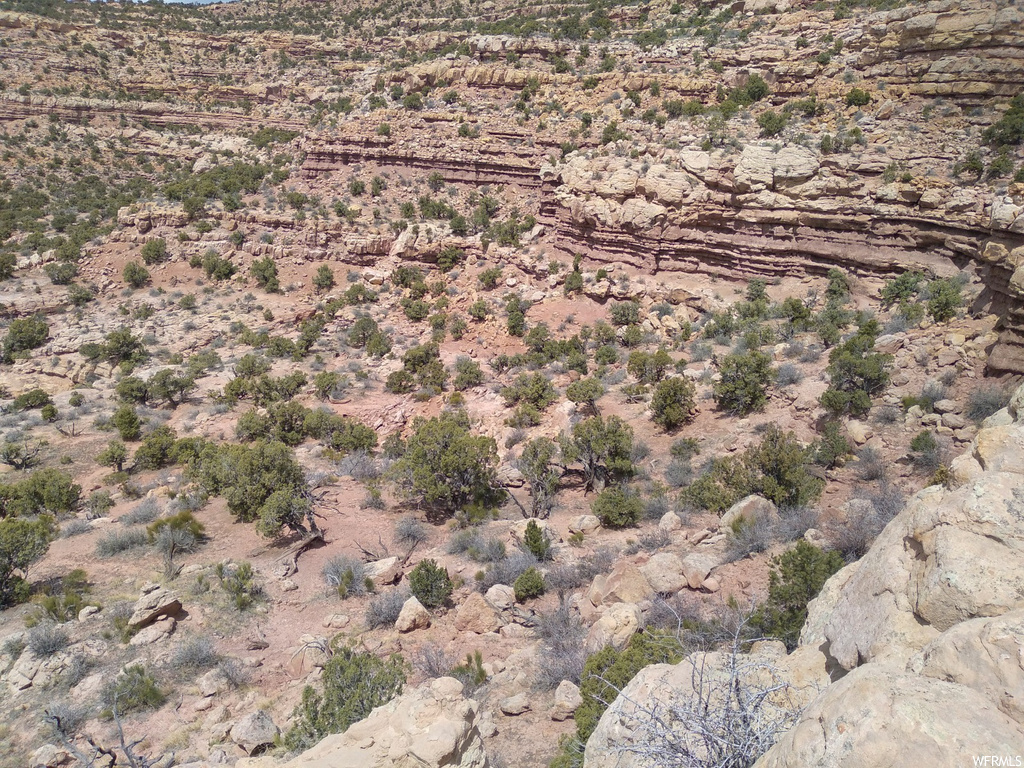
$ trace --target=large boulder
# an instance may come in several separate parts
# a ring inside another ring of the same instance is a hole
[[[714,711],[726,705],[731,687],[732,654],[723,652],[693,653],[677,665],[661,664],[645,667],[627,684],[601,717],[585,748],[584,768],[654,768],[675,762],[652,754],[662,748],[672,751],[665,737],[669,723],[673,739],[686,741],[698,756],[703,754],[697,729],[714,726],[713,718],[707,718],[707,707]],[[769,691],[787,680],[790,686],[768,693],[759,720],[785,723],[794,721],[796,712],[810,701],[829,680],[825,668],[825,658],[817,649],[803,648],[786,657],[778,643],[755,644],[750,654],[738,656],[737,679],[746,691],[756,694]],[[657,712],[661,720],[651,720],[651,712]]]
[[[1020,724],[1024,724],[1024,608],[993,618],[979,618],[960,623],[927,645],[918,657],[912,660],[910,669],[924,676],[963,685],[982,693],[1004,713]]]
[[[882,664],[867,664],[832,684],[803,712],[798,722],[756,764],[756,768],[851,768],[855,766],[894,766],[911,755],[915,764],[959,768],[970,755],[1018,755],[1024,740],[1024,730],[980,693],[965,686],[902,672]]]
[[[175,616],[180,612],[182,605],[177,595],[172,591],[162,587],[157,587],[146,592],[137,600],[133,607],[133,612],[128,623],[129,628],[138,629],[146,626],[165,616]]]
[[[642,616],[640,609],[637,605],[628,603],[616,603],[607,608],[598,620],[591,626],[586,641],[586,646],[588,653],[595,653],[609,645],[619,650],[623,649],[640,627]]]
[[[285,764],[282,768],[337,768],[344,766],[369,768],[487,768],[487,760],[477,723],[478,703],[462,696],[463,684],[452,678],[440,678],[408,692],[373,711],[367,718],[352,725],[345,733],[328,736],[317,745]]]
[[[608,576],[598,575],[593,581],[589,595],[591,602],[596,606],[607,605],[618,602],[631,603],[638,603],[651,598],[654,594],[654,590],[643,574],[636,565],[627,561],[619,561]]]
[[[823,628],[831,656],[847,670],[869,661],[890,660],[904,666],[913,654],[955,624],[977,617],[997,616],[1017,608],[1024,594],[1024,517],[1021,498],[1022,476],[1008,472],[988,471],[953,492],[936,485],[919,492],[902,512],[886,526],[842,590]]]
[[[455,620],[455,626],[459,631],[480,634],[498,631],[504,624],[499,612],[487,602],[483,595],[473,592],[459,608]]]
[[[229,733],[231,740],[245,751],[249,755],[257,754],[272,746],[279,735],[280,731],[269,715],[265,711],[259,710],[244,717],[234,724]]]
[[[420,629],[428,628],[431,623],[431,618],[429,613],[415,596],[411,596],[404,604],[395,623],[395,628],[400,632],[405,633]]]
[[[776,505],[768,499],[755,494],[749,495],[732,505],[723,515],[721,519],[721,527],[730,527],[739,520],[742,519],[749,523],[761,518],[778,519],[778,511]]]
[[[674,594],[688,585],[687,580],[683,573],[683,563],[677,554],[663,552],[655,554],[647,563],[640,567],[640,570],[654,591],[660,594]]]
[[[550,714],[551,720],[562,721],[573,716],[576,710],[583,702],[582,695],[578,686],[568,680],[563,680],[558,686],[555,692],[555,699]]]

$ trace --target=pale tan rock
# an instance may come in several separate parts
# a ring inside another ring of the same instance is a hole
[[[485,594],[486,601],[499,610],[507,610],[514,606],[516,602],[514,588],[510,586],[502,584],[496,584],[489,588]]]
[[[687,586],[688,582],[683,573],[683,563],[677,554],[661,552],[653,555],[647,563],[640,567],[640,570],[654,591],[660,594],[673,594]]]
[[[128,622],[129,628],[139,628],[144,627],[163,616],[174,616],[181,610],[182,604],[175,593],[167,589],[158,586],[139,597],[133,607],[133,613]]]
[[[869,661],[888,659],[905,665],[911,655],[953,625],[977,617],[1000,615],[1018,607],[1024,590],[1024,519],[1018,511],[1021,474],[987,471],[952,492],[935,485],[918,493],[877,538],[858,569],[843,588],[824,627],[830,653],[846,670]],[[1003,467],[1009,462],[996,453],[986,454],[986,463]],[[1001,444],[1014,446],[1017,439],[1004,433]]]
[[[579,687],[569,680],[563,680],[555,690],[555,701],[550,713],[551,720],[563,721],[573,716],[576,710],[584,702]]]
[[[292,653],[286,666],[290,674],[294,677],[304,677],[314,670],[325,666],[331,657],[329,641],[327,637],[306,634],[299,638],[299,645]]]
[[[239,746],[250,756],[257,752],[262,751],[273,745],[280,733],[279,729],[268,714],[261,709],[245,716],[233,725],[230,730],[229,735],[232,741]]]
[[[597,591],[595,605],[607,605],[618,602],[631,603],[638,603],[653,596],[654,590],[637,566],[625,561],[620,561],[609,575],[599,582],[595,578],[594,587]],[[591,594],[592,602],[595,595],[593,589]]]
[[[901,672],[879,664],[868,664],[853,671],[828,687],[802,714],[797,724],[789,731],[755,764],[755,768],[805,768],[810,765],[828,768],[893,765],[895,756],[910,755],[928,765],[955,768],[963,765],[964,755],[999,754],[1017,754],[1024,739],[1024,730],[979,693],[964,686]]]
[[[995,618],[979,618],[963,622],[951,628],[927,645],[911,663],[909,669],[927,677],[963,685],[979,692],[1017,723],[1024,725],[1024,607]]]
[[[664,514],[659,521],[659,529],[669,532],[679,530],[682,526],[682,519],[675,513],[670,511]]]
[[[440,678],[427,685],[407,691],[387,704],[374,710],[367,718],[352,725],[345,733],[328,736],[314,747],[285,764],[282,768],[338,768],[342,766],[367,768],[487,768],[486,756],[477,723],[479,719],[478,704],[462,695],[462,684],[452,678]]]
[[[695,693],[695,682],[703,678],[713,692],[710,700],[724,704],[729,656],[723,652],[692,654],[676,665],[661,664],[645,667],[633,678],[605,711],[587,742],[584,757],[584,768],[654,768],[660,762],[643,760],[627,748],[634,744],[652,744],[652,733],[641,728],[650,709],[655,708],[664,715],[673,707],[693,708],[695,720],[702,717]],[[777,647],[772,644],[762,648],[761,655],[741,656],[741,680],[748,685],[769,688],[784,680],[791,684],[783,696],[769,698],[763,717],[773,717],[783,707],[799,707],[811,701],[829,682],[824,655],[815,649],[805,648],[786,656],[777,656]]]
[[[44,744],[33,752],[30,761],[31,768],[58,768],[65,765],[70,765],[74,762],[72,756],[67,749],[50,744]]]
[[[738,520],[742,518],[750,522],[756,519],[766,518],[777,519],[778,513],[775,504],[759,495],[749,495],[731,506],[723,515],[721,519],[721,527],[730,527]]]
[[[424,629],[430,626],[431,622],[430,614],[415,596],[411,596],[404,604],[395,623],[395,629],[402,633],[406,633],[419,629]]]
[[[628,644],[629,640],[640,628],[642,613],[637,605],[629,603],[615,603],[607,608],[601,616],[590,628],[586,641],[586,646],[588,653],[595,653],[608,645],[620,650]]]
[[[682,561],[683,574],[690,589],[699,589],[715,567],[721,566],[722,558],[708,553],[698,553],[694,552],[685,556]]]
[[[398,556],[392,556],[368,563],[364,567],[364,571],[367,577],[371,578],[377,585],[388,585],[396,583],[401,576],[402,570]]]
[[[462,632],[470,632],[481,634],[498,631],[504,623],[499,613],[481,594],[473,592],[459,608],[455,620],[455,628]]]
[[[502,699],[499,704],[499,708],[502,713],[509,716],[517,716],[531,710],[531,705],[529,697],[526,693],[520,693],[513,696]]]
[[[166,639],[173,633],[176,627],[176,621],[169,616],[165,616],[144,627],[129,640],[129,644],[136,647],[141,646],[150,645]]]
[[[601,527],[600,521],[596,516],[589,514],[584,515],[580,515],[570,520],[568,527],[569,533],[577,533],[590,534],[596,531]]]

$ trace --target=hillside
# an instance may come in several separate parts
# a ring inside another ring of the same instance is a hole
[[[843,719],[837,686],[898,686],[877,670],[895,659],[932,707],[932,650],[974,641],[972,621],[1017,615],[1013,569],[987,604],[906,609],[944,566],[908,577],[883,566],[912,538],[941,563],[952,562],[931,531],[962,524],[1016,550],[1015,506],[995,522],[974,520],[969,489],[1016,498],[1014,387],[1024,372],[1024,64],[1024,13],[1012,2],[504,3],[255,0],[205,6],[0,0],[0,673],[0,765],[105,765],[112,749],[120,765],[261,768],[329,765],[594,766],[668,759],[622,745],[628,719],[618,689],[674,691],[695,663],[717,665],[733,638],[745,659],[771,659],[803,697],[756,753],[772,765],[854,765],[832,747],[802,754],[813,720]],[[942,766],[967,757],[965,741],[944,731],[937,707],[927,754]],[[781,611],[780,577],[796,551],[811,575],[795,605]],[[1021,728],[1019,701],[997,697],[999,712],[976,719],[1000,738]],[[1022,639],[1011,619],[976,631],[1007,635],[1010,655]],[[892,616],[864,595],[908,593]],[[941,523],[921,522],[932,498],[943,500]]]

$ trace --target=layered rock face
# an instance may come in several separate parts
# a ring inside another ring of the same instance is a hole
[[[787,703],[803,710],[795,723],[757,763],[758,768],[839,767],[893,765],[908,756],[935,766],[963,766],[974,755],[1019,756],[1024,741],[1024,442],[1024,386],[1004,409],[987,420],[966,453],[954,461],[955,489],[933,486],[920,491],[880,534],[866,556],[834,575],[811,605],[797,651],[772,659],[757,649],[743,663],[753,669],[772,669],[773,679],[788,683],[793,696]],[[666,713],[684,711],[709,694],[696,686],[695,668],[706,678],[721,677],[728,665],[722,654],[695,654],[677,665],[651,666],[639,673],[606,712],[587,746],[586,767],[659,765],[635,747],[652,710],[661,714],[667,729],[684,727]],[[658,741],[657,728],[647,729],[647,741]]]

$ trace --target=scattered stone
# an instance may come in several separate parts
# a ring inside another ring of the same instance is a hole
[[[504,623],[499,613],[481,594],[473,592],[459,608],[455,620],[455,628],[461,632],[470,632],[481,634],[498,631]]]
[[[323,621],[321,625],[325,628],[334,629],[341,629],[349,625],[350,621],[349,615],[338,613],[328,615]]]
[[[595,653],[610,645],[618,650],[622,650],[639,628],[642,615],[640,609],[637,605],[629,603],[617,603],[610,606],[591,627],[588,633],[585,646],[588,653]]]
[[[354,724],[344,733],[328,736],[314,747],[285,764],[280,768],[312,768],[329,767],[376,768],[414,766],[418,768],[485,768],[487,761],[478,725],[484,719],[479,717],[477,702],[463,697],[463,684],[452,678],[440,678],[426,685],[410,690],[374,711],[365,719]]]
[[[431,622],[430,614],[415,596],[411,596],[404,604],[396,621],[395,628],[400,632],[405,633],[420,629],[424,629],[430,626]]]
[[[129,640],[129,644],[136,647],[153,644],[162,641],[171,635],[174,631],[176,627],[176,620],[168,616],[164,616],[153,623],[144,627]]]
[[[501,700],[499,705],[500,711],[504,714],[510,716],[516,716],[531,710],[530,700],[527,694],[521,693]]]
[[[756,519],[767,517],[773,519],[778,517],[778,512],[775,504],[759,495],[749,495],[730,507],[723,515],[721,519],[721,526],[728,529],[741,518],[751,522]]]
[[[499,610],[507,610],[513,607],[516,603],[514,587],[502,584],[496,584],[488,589],[485,595],[486,601]]]
[[[158,585],[153,589],[147,589],[148,585],[143,590],[143,594],[133,606],[133,613],[128,623],[129,628],[142,628],[164,616],[173,616],[179,613],[183,605],[175,593]]]
[[[555,700],[550,715],[551,719],[557,721],[563,721],[573,716],[576,710],[583,702],[582,696],[577,685],[568,680],[563,680],[558,686],[555,692]]]
[[[639,568],[655,592],[662,594],[673,594],[687,586],[688,582],[683,573],[683,566],[682,561],[676,554],[663,552],[653,555],[647,563]]]
[[[659,528],[664,531],[671,532],[678,530],[682,527],[682,520],[675,512],[666,512],[661,518],[659,522]]]
[[[591,534],[598,530],[601,526],[599,519],[596,516],[589,514],[580,515],[570,520],[568,527],[569,533],[574,533]]]
[[[243,717],[230,730],[229,735],[232,741],[243,749],[250,756],[261,753],[273,745],[280,733],[279,729],[266,712],[259,710]]]

